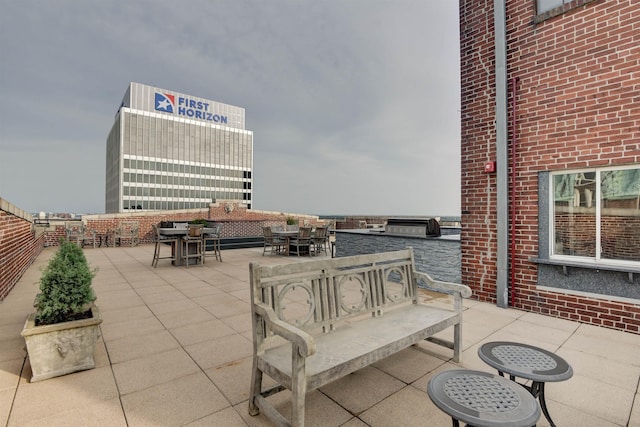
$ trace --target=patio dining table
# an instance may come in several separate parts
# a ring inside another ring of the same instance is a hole
[[[284,240],[284,244],[285,250],[284,255],[288,256],[289,254],[290,240],[293,236],[294,237],[298,236],[299,232],[297,231],[273,231],[273,236]]]
[[[159,234],[167,236],[178,236],[180,237],[188,235],[188,228],[159,228]],[[172,243],[172,253],[175,257],[174,265],[178,266],[183,265],[182,253],[183,249],[182,241],[180,241],[176,244]],[[216,232],[216,228],[206,227],[202,229],[202,234],[211,234]]]

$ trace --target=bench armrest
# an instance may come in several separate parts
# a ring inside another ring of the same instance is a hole
[[[268,325],[268,326],[271,331],[289,341],[297,347],[301,357],[308,357],[312,355],[316,352],[316,347],[314,338],[304,331],[290,324],[279,319],[273,309],[263,304],[255,304],[254,302],[253,307],[254,312],[261,316]]]
[[[438,292],[453,295],[458,294],[462,297],[470,297],[472,293],[471,289],[468,286],[451,282],[446,282],[432,279],[432,277],[425,273],[419,272],[414,272],[414,276],[416,280],[421,280],[426,283],[427,289]]]

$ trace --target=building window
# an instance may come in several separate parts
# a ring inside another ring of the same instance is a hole
[[[568,4],[571,3],[571,0],[536,0],[536,12],[539,14],[543,13],[561,6],[564,4]]]
[[[551,246],[551,257],[610,264],[640,265],[640,166],[629,167],[609,168],[584,170],[566,173],[552,173],[551,178],[550,204],[551,232],[550,238]]]
[[[575,9],[588,3],[593,2],[597,0],[535,0],[536,14],[533,22],[538,23],[562,14],[568,11]]]

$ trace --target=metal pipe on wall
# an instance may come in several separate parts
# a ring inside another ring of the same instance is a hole
[[[508,116],[507,111],[508,105],[506,57],[506,0],[494,0],[495,89],[496,117],[496,159],[497,163],[496,178],[496,193],[497,258],[496,299],[497,305],[502,308],[508,307],[508,213],[508,138],[507,134],[508,124]]]
[[[511,79],[512,112],[511,121],[511,170],[510,193],[510,250],[509,259],[511,306],[515,306],[515,296],[516,296],[514,259],[515,253],[516,227],[516,193],[515,189],[516,183],[516,164],[517,142],[517,133],[516,129],[517,123],[517,83],[520,79],[516,77]]]

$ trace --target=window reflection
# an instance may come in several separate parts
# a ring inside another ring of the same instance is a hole
[[[614,170],[601,172],[601,204],[602,208],[601,219],[601,243],[602,247],[601,258],[640,261],[640,169],[628,169],[626,170]]]
[[[625,261],[640,261],[640,168],[635,168],[600,170],[554,175],[553,180],[553,254]]]
[[[593,204],[593,198],[595,191],[595,172],[586,173],[581,172],[554,176],[554,255],[567,255],[589,257],[595,257],[596,251],[596,210]]]

